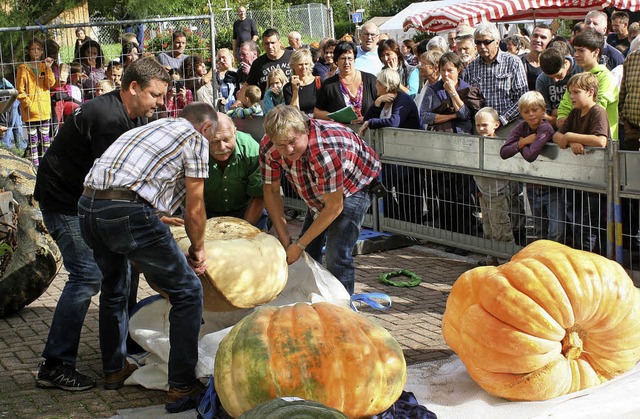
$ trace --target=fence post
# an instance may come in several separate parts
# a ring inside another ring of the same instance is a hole
[[[311,6],[308,2],[307,7],[307,13],[308,17],[309,27],[310,35],[309,33],[310,38],[314,39],[313,31],[314,25],[312,24],[311,11]]]
[[[619,145],[618,141],[610,141],[608,149],[609,173],[609,185],[607,195],[607,257],[621,263],[623,262],[622,229],[622,213],[620,197],[620,162]]]
[[[212,85],[213,93],[213,101],[214,107],[217,111],[217,105],[218,84],[216,74],[216,59],[215,36],[216,30],[215,20],[215,16],[212,9],[212,5],[210,0],[207,0],[208,5],[210,13],[209,17],[210,23],[210,39],[211,67],[211,71],[213,72],[213,76],[211,81]],[[235,51],[232,51],[232,53],[235,57]]]

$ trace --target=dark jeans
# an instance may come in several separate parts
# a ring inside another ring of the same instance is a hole
[[[104,373],[111,373],[121,370],[125,364],[128,327],[129,260],[135,263],[136,269],[168,295],[172,307],[169,315],[170,329],[170,346],[168,380],[170,386],[186,386],[195,382],[195,368],[198,358],[197,346],[202,314],[203,295],[200,281],[189,265],[184,254],[178,246],[169,229],[156,215],[154,209],[145,203],[124,201],[96,200],[83,196],[79,200],[78,207],[82,236],[93,249],[95,260],[104,276],[100,298],[100,339]]]
[[[352,253],[359,236],[364,217],[371,204],[371,198],[368,191],[361,190],[349,197],[345,197],[343,203],[343,211],[320,236],[316,237],[306,248],[306,252],[318,262],[322,264],[322,249],[326,243],[325,258],[325,266],[344,286],[351,296],[353,295],[355,286],[355,270]],[[307,230],[313,221],[312,213],[308,210],[302,229],[301,236]]]
[[[93,251],[87,245],[81,236],[79,220],[78,216],[60,214],[42,209],[44,224],[61,251],[64,266],[69,275],[56,306],[46,344],[42,356],[48,360],[67,363],[75,368],[79,344],[82,328],[92,297],[99,292],[102,281],[102,275],[94,260]]]

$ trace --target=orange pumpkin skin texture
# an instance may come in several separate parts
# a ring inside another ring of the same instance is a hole
[[[620,264],[595,254],[576,250],[552,241],[540,240],[531,244],[515,255],[509,263],[496,267],[481,267],[465,272],[455,283],[448,298],[442,326],[444,340],[459,356],[473,379],[488,393],[512,400],[545,400],[597,385],[633,368],[640,359],[640,293]]]
[[[343,412],[350,418],[369,417],[385,411],[399,398],[407,380],[406,365],[401,347],[385,329],[349,309],[327,303],[299,303],[292,306],[276,307],[265,306],[241,320],[222,341],[216,354],[214,373],[215,388],[226,411],[233,417],[237,417],[261,403],[280,397],[293,396],[316,401]]]

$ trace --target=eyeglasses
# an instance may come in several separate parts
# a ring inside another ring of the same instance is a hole
[[[476,40],[474,41],[476,46],[483,44],[481,45],[487,46],[491,45],[495,40],[495,39],[488,40],[488,39],[486,40]]]
[[[361,32],[361,35],[365,37],[370,37],[374,38],[379,36],[379,34],[375,33]]]

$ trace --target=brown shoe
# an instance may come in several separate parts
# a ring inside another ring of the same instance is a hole
[[[170,386],[165,402],[168,404],[174,403],[182,399],[189,397],[195,398],[206,390],[206,386],[198,380],[190,386],[183,388],[176,387]]]
[[[122,370],[114,373],[109,374],[105,374],[104,384],[104,388],[108,390],[114,390],[122,388],[126,379],[131,376],[134,371],[138,369],[138,365],[131,364],[127,361],[125,361],[125,365]]]

